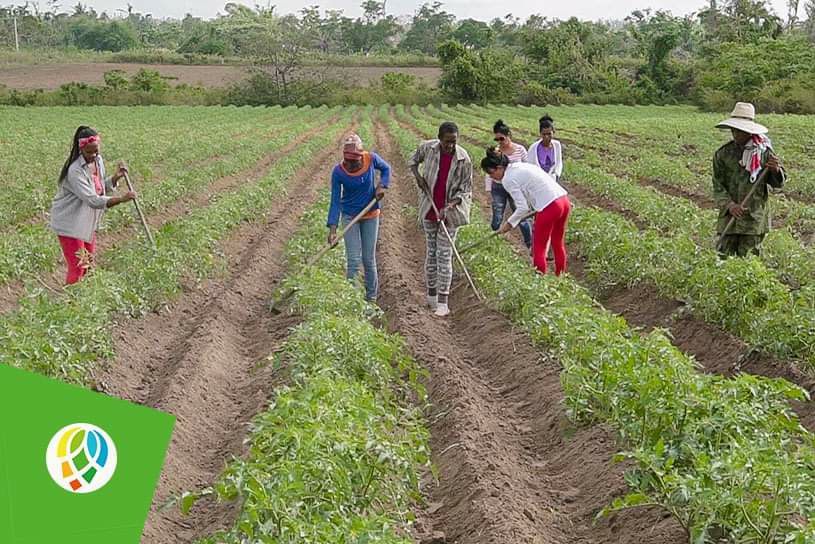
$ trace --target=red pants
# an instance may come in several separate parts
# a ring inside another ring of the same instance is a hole
[[[85,274],[90,265],[88,257],[92,257],[95,251],[96,241],[96,235],[94,234],[91,242],[85,242],[79,239],[59,235],[59,239],[67,265],[66,285],[77,283]]]
[[[567,269],[567,256],[565,244],[565,232],[571,205],[567,196],[563,196],[550,204],[535,215],[532,248],[533,263],[540,272],[545,274],[547,270],[547,255],[550,242],[552,246],[555,260],[555,274],[559,276]]]

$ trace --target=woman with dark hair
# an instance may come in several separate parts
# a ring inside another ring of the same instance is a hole
[[[500,118],[494,125],[493,130],[498,149],[507,157],[510,163],[523,162],[527,161],[527,151],[524,146],[513,142],[511,129]],[[511,211],[515,211],[515,206],[510,196],[500,183],[495,184],[488,174],[485,178],[485,189],[492,194],[492,216],[491,227],[494,232],[500,228],[508,203]],[[523,220],[519,226],[526,247],[532,249],[532,228],[529,220]]]
[[[337,240],[337,226],[342,215],[343,225],[347,224],[369,204],[375,197],[377,201],[385,197],[385,191],[389,186],[391,167],[378,154],[365,151],[360,137],[356,134],[350,134],[343,141],[343,161],[333,168],[331,183],[331,197],[327,225],[329,229],[328,242],[333,245]],[[351,282],[356,278],[361,262],[364,270],[366,297],[368,301],[375,302],[378,294],[378,277],[376,259],[376,248],[381,210],[378,202],[371,211],[364,215],[344,236],[347,263],[346,276]],[[380,183],[376,184],[376,171],[380,172]]]
[[[458,127],[453,122],[445,122],[439,127],[438,138],[421,143],[408,163],[420,189],[419,216],[426,238],[427,251],[425,265],[427,288],[427,304],[440,318],[450,314],[448,299],[452,277],[452,245],[440,224],[443,220],[451,238],[455,240],[458,228],[469,223],[472,189],[473,168],[470,157],[464,148],[457,145],[459,133]]]
[[[533,263],[540,272],[545,274],[547,270],[546,256],[548,247],[552,243],[555,260],[555,274],[560,275],[567,269],[567,257],[565,245],[565,232],[571,205],[565,190],[552,176],[536,166],[526,163],[510,163],[507,157],[496,148],[487,150],[484,158],[481,162],[481,167],[496,183],[500,183],[513,198],[517,207],[506,223],[497,231],[501,234],[506,233],[519,224],[520,220],[534,210],[535,214],[532,251]]]
[[[120,163],[115,174],[109,178],[105,176],[105,167],[100,152],[101,139],[98,133],[90,127],[80,126],[75,132],[70,153],[60,173],[57,193],[53,201],[50,216],[50,226],[57,233],[67,264],[66,284],[73,284],[79,281],[91,265],[96,243],[96,232],[105,209],[136,198],[136,194],[129,191],[121,196],[107,196],[107,192],[112,192],[126,172],[126,167]]]
[[[526,161],[539,167],[559,181],[562,175],[563,167],[562,146],[559,140],[554,139],[555,129],[554,120],[548,115],[544,115],[539,121],[539,127],[540,139],[535,142],[530,148]]]

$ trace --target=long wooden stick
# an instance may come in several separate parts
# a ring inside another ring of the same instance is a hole
[[[750,190],[740,204],[742,208],[746,207],[759,185],[764,185],[764,180],[769,170],[766,166],[754,183]],[[716,245],[717,251],[721,251],[723,246],[724,238],[735,223],[737,219],[735,216],[731,216],[729,221],[723,230]]]
[[[459,252],[456,247],[455,242],[448,230],[444,221],[445,220],[440,220],[441,227],[449,241],[454,254],[462,269],[468,282],[476,297],[479,301],[483,299],[476,287],[468,270]],[[441,215],[433,200],[428,187],[421,187],[425,195],[428,199],[436,215],[437,220],[440,219]]]
[[[154,250],[158,249],[157,248],[156,243],[153,237],[140,206],[137,197],[133,202],[139,218],[147,237],[150,243]],[[133,192],[134,190],[133,185],[130,179],[127,170],[124,174],[126,182],[129,191]]]
[[[376,197],[368,203],[366,207],[353,218],[343,229],[337,237],[336,241],[332,244],[327,244],[307,262],[307,266],[312,266],[318,262],[327,252],[338,245],[340,239],[344,238],[345,234],[369,212],[377,202]]]
[[[329,251],[338,245],[340,239],[344,238],[345,234],[369,212],[377,202],[375,198],[345,226],[333,244],[327,244],[324,246],[307,261],[306,266],[310,267],[314,265]],[[278,312],[276,307],[290,298],[295,292],[295,288],[289,288],[276,300],[272,302],[270,309],[273,312]]]
[[[459,250],[459,253],[463,254],[477,247],[482,245],[491,239],[499,235],[499,231],[495,231],[470,244]],[[526,215],[522,218],[518,225],[531,218],[535,216],[538,213],[533,211]]]

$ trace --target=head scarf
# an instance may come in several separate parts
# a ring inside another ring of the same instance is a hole
[[[750,182],[755,182],[762,168],[761,160],[766,150],[772,150],[772,145],[770,139],[764,135],[754,134],[744,148],[742,159],[740,163],[750,174]]]
[[[99,134],[79,139],[78,142],[79,149],[82,149],[88,145],[93,143],[97,143],[101,142]]]
[[[360,137],[357,134],[353,133],[347,136],[343,141],[343,157],[350,160],[359,160],[363,155],[363,143]]]

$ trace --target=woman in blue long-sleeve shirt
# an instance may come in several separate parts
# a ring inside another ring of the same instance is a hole
[[[341,215],[344,225],[348,223],[358,214],[375,198],[379,201],[384,197],[390,181],[390,165],[375,153],[364,151],[362,140],[354,133],[345,138],[343,145],[343,161],[335,167],[332,173],[331,198],[327,224],[329,231],[328,240],[331,245],[336,243],[338,223]],[[368,213],[344,235],[347,263],[347,279],[354,281],[361,261],[364,269],[366,300],[375,301],[378,294],[378,276],[376,264],[376,247],[381,209],[378,201]],[[380,184],[376,183],[375,170],[380,171]]]

